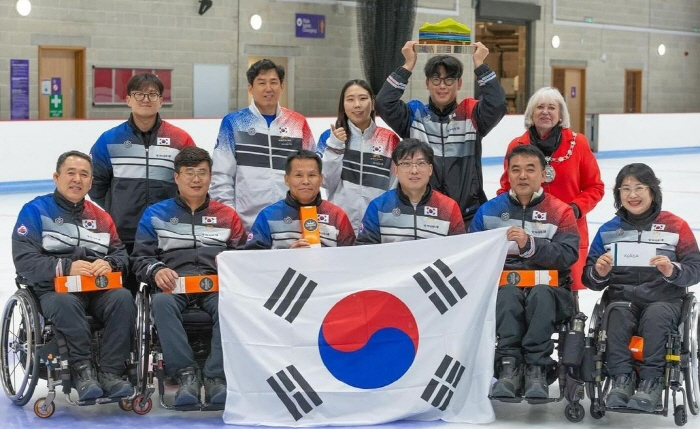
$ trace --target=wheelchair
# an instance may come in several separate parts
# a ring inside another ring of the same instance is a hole
[[[700,357],[698,338],[700,327],[699,311],[700,307],[694,293],[689,292],[684,296],[680,321],[677,331],[668,333],[666,344],[666,362],[664,374],[664,389],[662,399],[663,408],[650,412],[624,408],[606,408],[605,399],[611,388],[612,381],[607,372],[605,355],[607,346],[607,329],[610,312],[621,307],[628,307],[631,303],[618,301],[611,303],[606,290],[594,307],[590,322],[588,335],[586,339],[584,358],[587,368],[583,371],[586,383],[586,392],[591,401],[590,413],[593,418],[600,419],[609,411],[616,412],[642,414],[652,414],[668,416],[669,410],[669,397],[673,397],[673,416],[676,425],[683,426],[688,421],[687,410],[696,416],[700,410],[698,402],[700,398],[698,365]],[[679,392],[684,403],[678,404],[676,396]]]
[[[70,395],[72,387],[68,358],[68,351],[65,338],[61,333],[56,331],[50,320],[45,318],[40,311],[39,300],[31,288],[25,286],[23,279],[17,277],[16,282],[17,290],[9,299],[3,311],[1,336],[0,357],[2,365],[0,376],[5,393],[14,404],[24,407],[31,399],[39,379],[47,380],[48,394],[35,401],[33,409],[37,417],[50,418],[55,411],[56,386],[61,386],[67,402],[75,406],[80,406],[118,402],[121,409],[125,411],[132,411],[132,397],[120,398],[102,397],[83,401],[71,399]],[[103,327],[95,318],[88,316],[92,338],[92,347],[93,362],[98,355]],[[136,381],[135,364],[136,360],[133,351],[127,364],[129,379],[133,385]]]
[[[547,384],[551,385],[557,380],[560,394],[556,397],[542,398],[526,398],[522,396],[513,398],[489,396],[489,399],[512,403],[519,403],[525,401],[531,404],[544,404],[566,400],[567,404],[564,411],[565,418],[572,422],[580,422],[585,417],[585,408],[579,403],[584,397],[584,383],[581,378],[580,369],[580,359],[576,358],[582,354],[577,351],[583,349],[584,341],[584,326],[587,318],[579,309],[578,292],[572,291],[574,306],[574,315],[568,320],[555,326],[555,331],[553,338],[555,343],[556,367],[547,371]]]
[[[136,297],[137,314],[135,336],[138,359],[136,366],[137,381],[134,385],[136,394],[133,400],[135,412],[137,406],[151,406],[151,397],[155,392],[156,379],[160,406],[166,409],[182,411],[220,411],[224,409],[224,404],[211,404],[203,403],[180,406],[176,406],[166,400],[166,387],[177,383],[171,378],[166,375],[164,359],[156,328],[151,315],[151,301],[153,293],[153,287],[142,282]],[[200,307],[189,307],[183,311],[183,325],[198,366],[202,369],[210,352],[212,329],[214,324],[210,315]]]

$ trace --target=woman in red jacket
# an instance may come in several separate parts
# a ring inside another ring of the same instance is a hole
[[[525,113],[525,133],[510,142],[506,154],[519,144],[535,144],[546,156],[544,191],[558,198],[571,206],[577,219],[577,224],[580,237],[579,258],[572,268],[571,276],[574,281],[572,290],[585,289],[580,280],[588,251],[589,238],[586,214],[592,210],[604,195],[604,187],[597,162],[584,135],[573,132],[570,128],[570,118],[564,98],[556,88],[544,87],[535,92],[529,101]],[[500,179],[501,187],[497,193],[500,194],[510,189],[506,169]]]

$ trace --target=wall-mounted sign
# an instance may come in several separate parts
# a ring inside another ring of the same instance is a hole
[[[325,15],[305,14],[297,13],[295,16],[296,37],[319,38],[325,38]]]
[[[10,91],[11,119],[29,119],[29,60],[19,59],[10,59]]]
[[[63,96],[60,94],[52,94],[49,99],[49,117],[63,117]]]
[[[62,94],[61,85],[61,78],[59,77],[52,77],[51,80],[51,94]]]

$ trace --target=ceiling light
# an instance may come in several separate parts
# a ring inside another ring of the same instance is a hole
[[[260,15],[259,14],[255,14],[250,17],[250,23],[251,27],[255,30],[259,30],[261,28],[262,24],[262,19]]]
[[[559,37],[560,36],[556,35],[552,37],[551,43],[552,47],[556,49],[557,48],[559,47],[561,42]]]

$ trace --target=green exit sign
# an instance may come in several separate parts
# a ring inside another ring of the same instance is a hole
[[[588,23],[592,23],[594,22],[594,18],[592,17],[586,16],[585,18],[584,16],[584,21]]]

